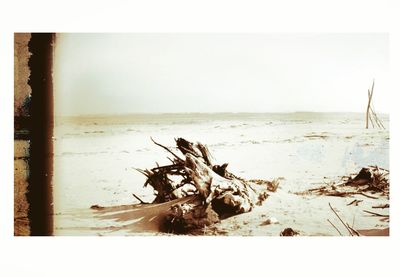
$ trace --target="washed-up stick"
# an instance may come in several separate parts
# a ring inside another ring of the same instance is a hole
[[[362,192],[360,192],[356,193],[364,196],[368,198],[375,199],[380,199],[377,197],[366,194]]]
[[[366,210],[362,210],[365,212],[376,216],[385,217],[389,217],[389,215],[380,214],[375,212],[373,212]]]
[[[333,227],[340,235],[340,236],[344,236],[343,235],[335,225],[328,219],[327,220]]]
[[[381,208],[382,209],[389,208],[389,204],[380,204],[382,205],[372,206],[372,208],[377,208],[375,209]]]
[[[353,205],[353,204],[357,203],[357,200],[356,199],[347,204],[347,206]]]
[[[347,224],[348,227],[353,233],[354,234],[357,236],[361,236],[361,234],[356,230],[349,226],[351,225]]]
[[[373,196],[366,194],[362,192],[347,192],[333,191],[335,192],[330,192],[324,193],[324,195],[329,196],[335,196],[342,197],[352,195],[359,194],[364,196],[368,198],[374,199],[378,199],[378,197]]]
[[[352,192],[345,192],[333,191],[335,192],[331,192],[323,193],[327,196],[334,196],[343,197],[348,195],[352,195],[356,193]]]
[[[351,236],[353,236],[353,233],[352,232],[347,225],[341,218],[338,214],[333,208],[329,202],[329,205],[331,209],[338,218],[348,231]]]
[[[139,202],[140,200],[140,204],[147,204],[149,203],[145,202],[136,195],[133,193],[132,192],[133,197],[135,197]]]
[[[346,205],[349,206],[355,204],[357,207],[359,203],[363,201],[364,200],[358,200],[356,199],[354,200],[348,204]]]

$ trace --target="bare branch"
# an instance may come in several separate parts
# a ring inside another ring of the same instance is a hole
[[[340,236],[344,236],[343,235],[335,225],[328,219],[327,220],[333,227],[340,235]]]
[[[349,227],[348,228],[348,224],[347,224],[342,220],[338,214],[333,208],[329,202],[329,205],[331,209],[341,222],[346,228],[351,236],[353,236],[353,234]]]
[[[150,137],[153,143],[156,144],[156,145],[161,147],[170,153],[176,158],[178,159],[178,160],[183,162],[183,159],[182,159],[178,156],[165,146],[164,146],[160,144],[155,141],[154,140],[152,137]]]

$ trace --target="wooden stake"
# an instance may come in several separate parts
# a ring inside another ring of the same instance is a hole
[[[366,113],[366,129],[368,129],[369,115],[370,104],[371,102],[372,97],[372,93],[368,90],[368,103]]]
[[[376,113],[375,114],[375,110],[373,104],[371,104],[371,110],[373,115],[374,115],[376,123],[377,121],[378,126],[383,128],[384,130],[385,128],[383,124],[379,118],[378,117]]]
[[[375,125],[373,119],[373,115],[371,107],[370,106],[369,113],[369,118],[373,128],[375,128]]]

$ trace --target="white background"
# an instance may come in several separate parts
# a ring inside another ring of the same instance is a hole
[[[45,1],[35,0],[0,4],[0,26],[1,30],[0,45],[0,179],[0,229],[0,276],[139,276],[160,274],[170,276],[213,276],[221,274],[225,276],[238,275],[252,276],[256,274],[286,276],[293,274],[312,276],[394,276],[398,270],[398,257],[395,245],[399,245],[399,182],[398,166],[399,140],[399,109],[397,105],[400,41],[398,28],[400,11],[396,1],[352,1],[348,0],[326,1],[248,1],[140,1],[116,0],[111,3],[107,1]],[[327,238],[213,237],[13,237],[13,33],[22,31],[93,32],[389,32],[391,43],[391,110],[391,236],[387,238],[345,238],[337,237]]]

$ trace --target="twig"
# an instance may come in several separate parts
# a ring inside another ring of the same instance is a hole
[[[385,217],[389,217],[389,215],[385,215],[373,212],[366,210],[362,210],[365,212],[376,216]]]
[[[309,189],[306,191],[309,192],[316,191],[326,189],[326,185],[325,187],[323,186],[321,186],[321,187]]]
[[[356,199],[347,204],[347,206],[349,206],[355,203],[356,203],[357,200]]]
[[[327,220],[336,230],[340,235],[340,236],[344,236],[343,235],[335,225],[328,219]]]
[[[340,192],[336,191],[334,192],[329,192],[325,193],[326,196],[332,196],[343,197],[347,195],[351,195],[354,193],[350,192]],[[325,194],[324,193],[322,190],[321,194]]]
[[[182,167],[181,165],[177,164],[173,164],[171,165],[159,166],[155,168],[152,169],[152,171],[157,170],[165,170],[163,169],[169,170],[178,169]]]
[[[155,141],[154,140],[152,137],[150,137],[152,141],[152,142],[161,147],[170,153],[180,161],[184,162],[183,161],[179,156],[178,156],[166,147],[160,144]]]
[[[173,163],[176,163],[169,157],[166,158]]]
[[[377,199],[379,198],[374,196],[373,196],[365,194],[366,193],[360,192],[339,192],[341,191],[327,192],[321,191],[321,194],[323,194],[327,196],[331,196],[342,197],[346,196],[351,195],[359,194],[364,196],[368,198]]]
[[[351,227],[350,228],[349,224],[347,224],[348,227],[353,233],[354,234],[358,236],[361,236],[359,232]]]
[[[380,204],[382,205],[372,206],[372,208],[381,208],[382,209],[389,208],[389,204]]]
[[[379,199],[379,198],[374,196],[368,195],[362,192],[360,192],[356,193],[364,196],[368,198],[375,199]]]
[[[360,200],[356,199],[351,202],[346,205],[349,206],[355,204],[355,206],[358,206],[359,203],[363,201],[364,200]]]
[[[150,204],[146,202],[145,202],[133,193],[132,192],[133,197],[135,197],[139,202],[140,200],[140,204]]]
[[[147,173],[145,170],[144,170],[137,168],[132,168],[134,169],[147,177],[149,177],[148,171]]]
[[[353,234],[346,224],[340,217],[337,213],[333,208],[330,203],[328,203],[331,209],[337,217],[338,217],[341,222],[346,228],[351,236],[353,236]]]

